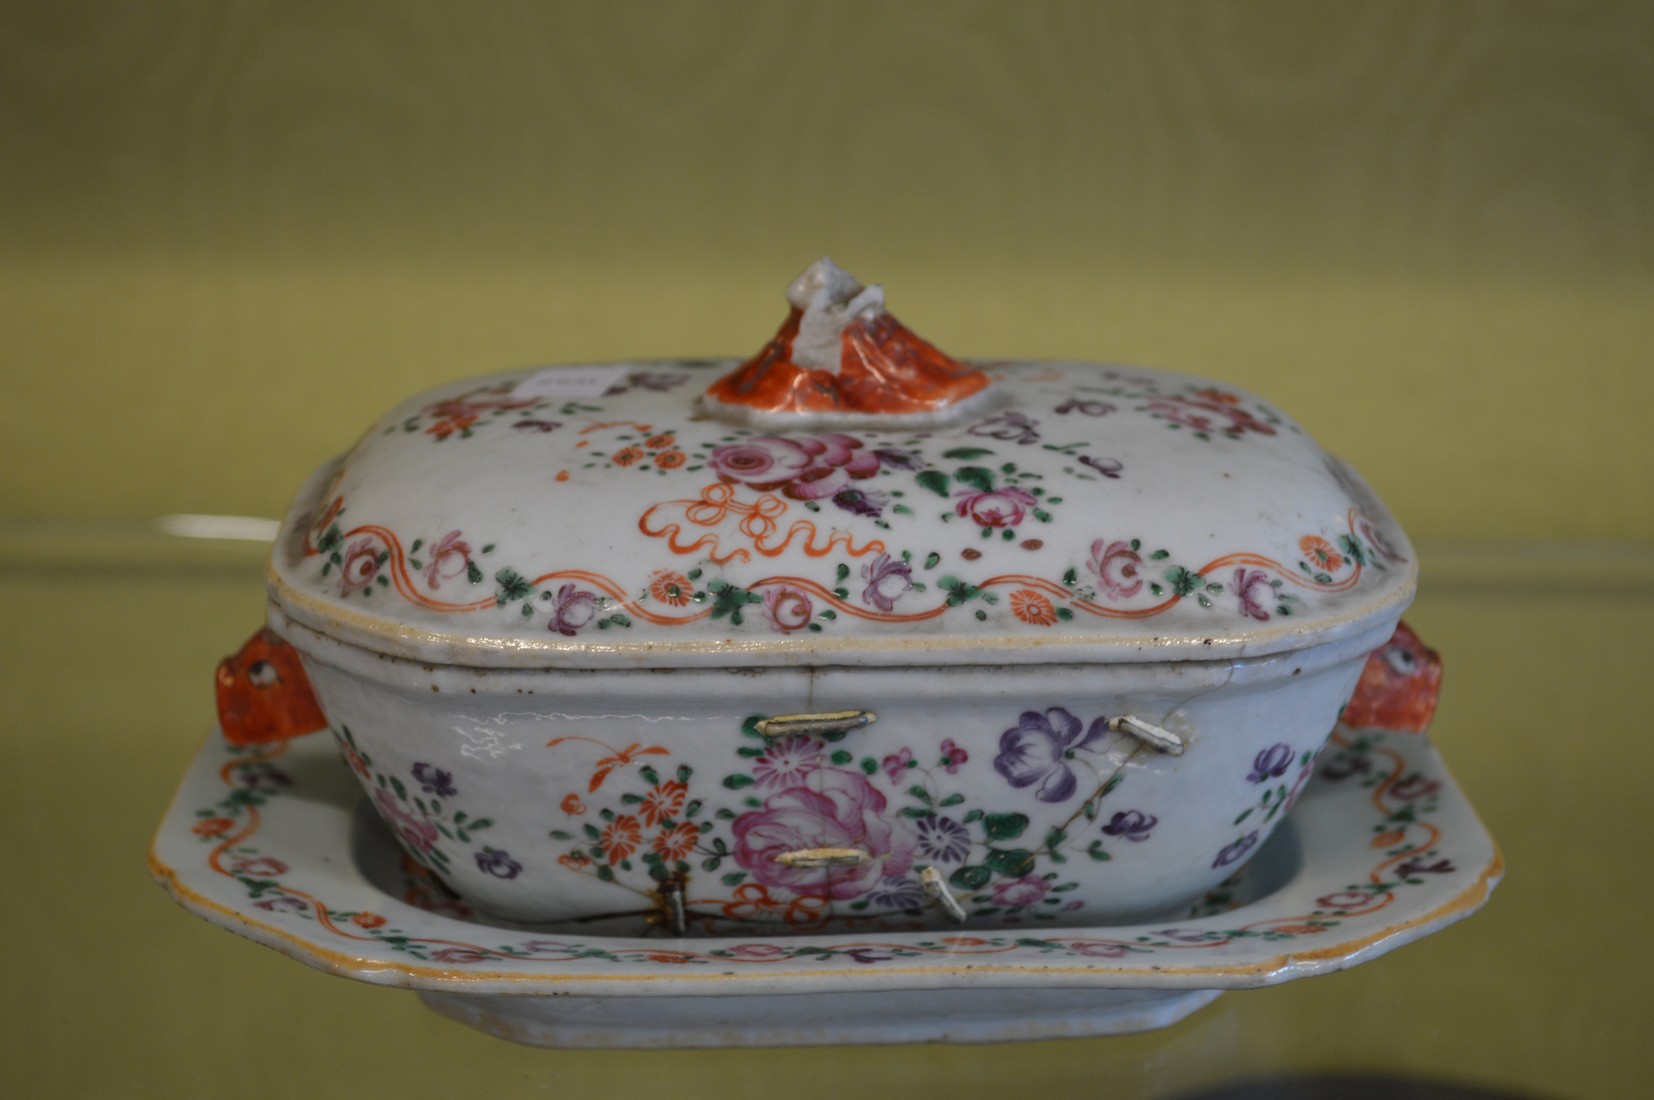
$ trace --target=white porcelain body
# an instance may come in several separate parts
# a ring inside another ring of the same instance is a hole
[[[408,852],[466,900],[499,916],[536,923],[620,916],[621,928],[668,922],[673,892],[685,902],[690,932],[947,927],[944,913],[920,889],[922,868],[935,867],[976,928],[1115,923],[1175,912],[1222,882],[1268,837],[1309,775],[1369,652],[1389,638],[1396,616],[1370,622],[1360,632],[1286,653],[1224,661],[982,667],[534,670],[428,665],[360,649],[297,624],[274,609],[271,624],[300,650],[321,703],[363,785]],[[830,741],[795,735],[770,742],[751,729],[751,717],[854,709],[876,712],[876,722]],[[1164,725],[1187,742],[1181,757],[1162,755],[1096,725],[1104,717],[1130,714]],[[871,857],[861,867],[792,870],[774,861],[780,849],[859,848]]]

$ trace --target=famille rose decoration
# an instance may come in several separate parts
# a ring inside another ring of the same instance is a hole
[[[978,931],[1029,936],[1185,914],[1224,886],[1267,842],[1316,772],[1340,713],[1362,728],[1423,731],[1433,711],[1440,661],[1397,621],[1414,594],[1416,570],[1408,540],[1364,482],[1270,403],[1209,380],[1149,369],[1068,362],[958,362],[887,313],[883,293],[822,260],[793,282],[780,331],[746,362],[691,360],[515,370],[444,386],[398,405],[306,484],[285,521],[269,567],[269,626],[219,672],[224,737],[248,750],[324,729],[425,888],[483,916],[540,926],[596,926],[647,939]]]

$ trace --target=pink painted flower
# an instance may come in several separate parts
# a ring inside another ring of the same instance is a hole
[[[366,588],[377,578],[380,568],[379,549],[376,541],[369,536],[355,541],[345,550],[340,568],[339,594],[347,597],[351,592]]]
[[[1069,943],[1069,948],[1076,954],[1087,957],[1110,958],[1121,958],[1128,954],[1130,949],[1122,944],[1108,941],[1088,940],[1077,940]]]
[[[766,589],[763,600],[764,612],[774,631],[785,633],[793,633],[810,625],[813,614],[813,604],[808,595],[799,589],[788,585],[775,585]]]
[[[728,955],[748,961],[769,961],[790,958],[788,949],[777,944],[759,943],[733,945],[728,950]]]
[[[948,774],[956,774],[959,767],[969,760],[969,753],[950,738],[945,738],[941,743],[941,762]]]
[[[381,788],[374,791],[374,797],[382,816],[408,847],[419,854],[429,853],[435,845],[438,835],[437,829],[429,822],[410,814],[390,791]]]
[[[882,768],[893,784],[900,781],[903,774],[913,759],[913,754],[909,748],[904,747],[894,754],[886,755],[882,762]]]
[[[446,535],[429,550],[429,559],[425,572],[428,587],[435,591],[444,580],[466,573],[470,562],[471,549],[458,530],[453,530]]]
[[[901,876],[910,869],[915,841],[911,835],[885,814],[887,801],[860,773],[822,767],[812,778],[812,788],[793,786],[769,797],[762,808],[742,814],[732,823],[736,862],[762,886],[787,890],[798,896],[846,900],[861,896],[887,876]],[[821,847],[857,848],[871,856],[861,865],[820,868],[795,868],[776,861],[777,857],[792,851]]]
[[[759,787],[773,789],[801,785],[808,774],[820,766],[823,753],[823,743],[816,738],[800,734],[794,734],[777,739],[769,744],[762,755],[754,761],[752,776]]]
[[[851,480],[871,477],[880,469],[880,458],[857,438],[837,433],[816,435],[758,436],[714,448],[707,463],[721,480],[731,483],[744,483],[761,490],[781,490],[786,496],[803,501],[829,498],[849,487]]]
[[[1268,574],[1261,570],[1238,567],[1235,571],[1229,587],[1232,592],[1240,598],[1240,614],[1264,622],[1270,618],[1269,612],[1261,601],[1273,597],[1273,589]]]
[[[866,584],[862,594],[862,601],[887,613],[893,612],[896,601],[912,588],[911,565],[906,561],[881,553],[861,568],[861,575]]]
[[[597,598],[594,593],[579,589],[573,583],[560,586],[555,594],[548,620],[548,630],[571,637],[594,620],[598,613]]]
[[[1007,907],[1023,907],[1037,903],[1048,893],[1050,885],[1044,878],[1033,873],[1018,879],[998,882],[993,889],[993,898],[996,904]]]
[[[1322,908],[1338,910],[1347,910],[1364,908],[1375,899],[1375,894],[1358,890],[1345,890],[1318,898],[1316,904]]]
[[[1121,540],[1109,541],[1098,539],[1092,543],[1089,568],[1098,578],[1101,590],[1109,599],[1118,601],[1128,599],[1137,594],[1145,585],[1141,575],[1142,559],[1129,542]]]
[[[955,513],[962,518],[968,518],[984,528],[1004,528],[1018,526],[1026,516],[1026,512],[1037,504],[1037,498],[1027,491],[1016,487],[1006,487],[987,491],[971,489],[959,490],[956,494]]]
[[[286,873],[290,868],[284,863],[271,857],[250,857],[236,860],[233,866],[236,871],[251,876],[278,876]]]
[[[480,949],[461,946],[451,946],[437,949],[431,953],[431,960],[438,962],[452,964],[465,964],[485,962],[491,957],[489,953]]]

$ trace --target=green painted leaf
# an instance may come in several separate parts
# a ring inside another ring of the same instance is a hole
[[[985,468],[973,466],[958,468],[954,476],[960,482],[984,492],[992,492],[995,486],[993,473]]]
[[[734,790],[751,786],[755,782],[751,776],[743,774],[734,774],[726,777],[723,781],[723,784],[726,788]]]
[[[920,486],[943,497],[949,496],[950,480],[945,473],[935,470],[924,470],[917,475],[916,480]]]
[[[1030,873],[1033,869],[1035,862],[1034,852],[1019,848],[1006,850],[994,849],[990,850],[983,864],[996,873],[1007,877],[1020,878]]]
[[[1014,839],[1022,835],[1030,823],[1029,817],[1025,814],[1013,812],[985,814],[983,820],[985,834],[989,840],[1007,840]]]
[[[943,453],[944,458],[967,461],[992,454],[992,450],[987,448],[966,446],[951,449]]]
[[[976,891],[987,885],[992,878],[992,873],[988,868],[981,866],[967,865],[956,869],[949,877],[949,883],[959,889],[969,891]]]

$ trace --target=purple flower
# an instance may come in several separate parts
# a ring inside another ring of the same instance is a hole
[[[532,430],[544,433],[550,432],[562,426],[562,422],[528,418],[515,421],[511,426],[517,430]]]
[[[897,468],[907,470],[919,469],[923,464],[917,457],[906,451],[891,448],[887,449],[879,449],[874,452],[879,459],[882,465],[888,468]]]
[[[1199,943],[1221,938],[1223,934],[1219,932],[1188,929],[1171,928],[1160,930],[1156,934],[1175,942],[1188,943]]]
[[[1421,775],[1415,773],[1399,780],[1392,785],[1389,792],[1393,797],[1403,800],[1410,801],[1436,793],[1440,788],[1440,783],[1425,778]]]
[[[1128,810],[1113,814],[1109,822],[1102,830],[1106,835],[1124,838],[1131,841],[1138,842],[1147,839],[1151,830],[1158,824],[1158,817],[1144,813],[1138,810]]]
[[[1290,766],[1293,759],[1293,750],[1286,743],[1278,743],[1260,752],[1255,757],[1252,770],[1247,777],[1248,781],[1255,784],[1263,783],[1270,779],[1284,775]]]
[[[275,791],[292,786],[292,779],[269,763],[247,764],[238,769],[236,780],[240,785],[252,790]]]
[[[814,737],[795,733],[771,742],[754,762],[752,775],[757,785],[762,788],[782,788],[804,784],[806,776],[820,766],[824,743]]]
[[[996,904],[1013,908],[1023,907],[1034,904],[1041,900],[1049,892],[1050,885],[1045,878],[1031,874],[1018,879],[998,882],[993,888],[993,899]]]
[[[1407,861],[1398,866],[1396,870],[1398,878],[1404,879],[1417,876],[1422,873],[1445,874],[1454,872],[1455,868],[1449,859],[1440,859],[1428,865],[1422,858],[1415,858]]]
[[[300,912],[305,911],[310,907],[303,900],[289,895],[284,895],[255,902],[255,907],[270,912],[276,912],[285,910]]]
[[[887,613],[893,611],[896,601],[913,587],[910,563],[886,554],[879,554],[876,558],[861,567],[861,575],[867,585],[862,594],[862,601]]]
[[[898,956],[884,949],[871,947],[857,947],[837,950],[836,953],[850,958],[855,962],[861,964],[872,964],[894,960]]]
[[[1100,417],[1116,411],[1117,407],[1110,402],[1083,400],[1071,396],[1054,410],[1057,414],[1066,415],[1073,412],[1077,412],[1090,417]]]
[[[1035,797],[1044,802],[1063,802],[1074,794],[1078,782],[1067,762],[1076,750],[1090,748],[1108,737],[1107,719],[1099,716],[1086,731],[1079,719],[1060,706],[1043,712],[1028,711],[1021,714],[1018,726],[1004,732],[1000,740],[1000,750],[994,761],[994,768],[1017,789],[1039,784]]]
[[[464,946],[451,946],[438,949],[431,953],[431,959],[437,962],[455,964],[479,963],[486,961],[491,957],[489,953],[481,949]]]
[[[832,497],[833,503],[852,514],[876,518],[881,516],[891,499],[888,494],[879,491],[848,488],[839,492]]]
[[[868,894],[868,900],[874,905],[891,909],[914,909],[922,907],[926,900],[921,886],[915,880],[905,877],[884,877]]]
[[[1274,593],[1267,572],[1238,566],[1229,585],[1231,591],[1239,597],[1241,614],[1260,621],[1268,620],[1270,616],[1268,611],[1259,600]]]
[[[1088,455],[1079,455],[1078,459],[1081,463],[1095,470],[1104,477],[1118,480],[1124,465],[1118,460],[1113,458],[1094,458]]]
[[[1358,753],[1340,753],[1320,770],[1322,777],[1333,782],[1341,781],[1357,774],[1366,774],[1371,772],[1372,766],[1370,758]]]
[[[578,589],[572,584],[565,584],[556,591],[548,622],[548,629],[566,636],[574,636],[578,631],[592,622],[598,612],[596,595],[589,591]]]
[[[1255,830],[1223,848],[1219,853],[1211,866],[1215,868],[1226,866],[1235,862],[1248,852],[1258,843],[1259,833]]]
[[[918,853],[925,858],[940,863],[963,863],[972,848],[969,832],[964,826],[945,816],[927,815],[914,821]]]
[[[458,792],[453,785],[453,774],[428,763],[418,762],[413,765],[412,775],[422,785],[422,789],[425,793],[443,797],[452,797]]]
[[[486,847],[475,854],[475,860],[480,870],[495,877],[503,879],[515,879],[522,870],[522,865],[513,859],[503,850]]]
[[[1038,422],[1015,410],[1006,410],[975,425],[968,429],[969,434],[1014,442],[1023,445],[1037,443],[1041,437],[1036,427]]]
[[[443,581],[466,573],[471,565],[469,544],[464,541],[459,530],[452,530],[436,544],[429,549],[429,563],[424,570],[428,586],[432,590],[437,590]]]
[[[689,380],[689,374],[669,372],[654,372],[640,371],[629,374],[627,381],[633,386],[654,391],[667,391]]]
[[[1107,941],[1085,940],[1071,941],[1068,946],[1076,954],[1087,957],[1114,958],[1121,958],[1128,954],[1131,949],[1121,944]]]

